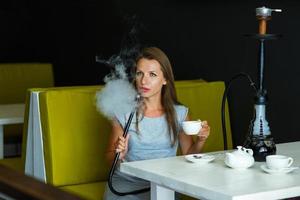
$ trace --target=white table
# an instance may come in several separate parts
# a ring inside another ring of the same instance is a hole
[[[200,164],[190,163],[185,160],[183,156],[160,159],[122,163],[121,166],[121,171],[127,174],[132,175],[147,180],[151,181],[151,200],[174,200],[174,191],[188,195],[197,198],[205,199],[228,200],[258,200],[279,199],[300,196],[300,169],[287,174],[267,174],[260,169],[260,165],[265,164],[265,162],[256,162],[252,167],[245,170],[234,170],[224,165],[224,152],[215,152],[216,159],[208,164]],[[293,142],[291,143],[277,144],[277,154],[281,154],[291,156],[295,159],[293,166],[300,166],[300,142]]]
[[[25,105],[23,104],[1,104],[0,107],[0,159],[2,159],[4,155],[3,156],[4,144],[4,132],[3,134],[4,125],[13,124],[19,124],[24,122],[24,115]]]

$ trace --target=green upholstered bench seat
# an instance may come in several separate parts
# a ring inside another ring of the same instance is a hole
[[[46,182],[53,185],[91,200],[102,199],[104,188],[108,177],[109,167],[106,163],[104,154],[111,127],[109,121],[97,111],[95,103],[95,93],[100,90],[102,86],[82,86],[80,87],[60,87],[44,89],[40,91],[39,100],[41,119],[46,175]],[[177,81],[176,85],[179,101],[190,108],[190,114],[192,119],[205,119],[209,121],[211,128],[211,134],[204,148],[205,151],[214,151],[223,149],[223,140],[221,124],[221,103],[224,86],[224,82],[205,82],[202,80],[193,80],[189,81]],[[227,122],[229,147],[231,147],[231,136],[229,120]],[[228,111],[226,115],[228,118]]]
[[[59,187],[61,189],[77,195],[83,198],[83,199],[94,200],[98,200],[102,199],[106,182],[96,182],[94,183],[90,183],[84,184],[74,185]]]
[[[224,149],[223,144],[223,139],[221,121],[221,105],[223,93],[225,89],[224,82],[219,81],[211,82],[206,82],[202,80],[193,80],[189,81],[176,81],[175,83],[178,99],[182,104],[186,105],[189,109],[189,115],[192,120],[196,120],[199,119],[208,121],[211,128],[211,132],[209,138],[206,143],[203,149],[204,152],[208,152],[222,150]],[[227,136],[228,145],[229,149],[232,148],[232,142],[229,115],[227,104],[226,105],[226,110],[225,115],[227,120],[226,125],[228,131]]]
[[[76,87],[54,88],[40,92],[39,99],[43,137],[45,163],[47,182],[59,187],[90,183],[100,181],[104,182],[107,180],[108,168],[105,161],[105,157],[104,153],[111,127],[110,122],[97,111],[95,103],[95,93],[100,90],[101,86],[84,86],[82,87]]]
[[[4,165],[12,169],[16,170],[20,172],[24,172],[24,160],[23,162],[22,158],[18,157],[13,157],[15,158],[8,158],[0,160],[0,164]]]
[[[54,80],[53,75],[52,64],[48,63],[0,63],[0,104],[25,103],[26,92],[28,88],[47,87],[54,87]]]
[[[54,85],[53,68],[51,63],[0,63],[0,104],[6,104],[25,103],[25,100],[27,89],[31,88],[42,87],[53,87]],[[23,126],[22,124],[12,125],[4,125],[4,143],[16,143],[20,142],[22,138]]]

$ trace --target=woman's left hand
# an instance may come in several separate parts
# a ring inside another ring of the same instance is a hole
[[[199,132],[198,135],[199,138],[197,139],[200,141],[205,141],[208,137],[210,133],[210,126],[209,126],[207,121],[202,121],[202,127]]]

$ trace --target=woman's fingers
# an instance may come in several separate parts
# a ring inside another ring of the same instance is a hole
[[[208,122],[207,121],[203,121],[201,122],[202,128],[204,126],[208,126]]]
[[[125,146],[121,144],[120,144],[118,145],[117,145],[116,149],[118,149],[120,151],[124,151],[125,150]]]
[[[127,135],[125,139],[123,136],[119,136],[115,146],[115,152],[117,153],[122,152],[120,153],[127,152],[128,145],[129,135]]]
[[[125,146],[124,146],[127,151],[128,148],[128,143],[130,135],[128,134],[125,139]]]
[[[115,149],[116,153],[123,151],[124,151],[125,147],[125,139],[121,136],[119,136],[117,140],[115,145]]]
[[[118,139],[119,143],[125,143],[125,138],[123,136],[119,136]]]
[[[199,139],[207,139],[210,133],[210,126],[209,126],[207,121],[202,121],[202,127],[198,136],[201,138]]]

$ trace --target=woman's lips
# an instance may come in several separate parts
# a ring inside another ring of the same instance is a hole
[[[145,87],[141,87],[140,90],[141,92],[146,93],[146,92],[150,91],[150,89]]]

